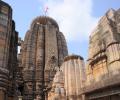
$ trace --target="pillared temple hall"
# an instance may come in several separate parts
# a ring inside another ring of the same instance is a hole
[[[120,100],[120,9],[116,10],[110,8],[105,14],[99,21],[97,25],[89,37],[89,44],[87,61],[85,61],[83,57],[79,55],[69,55],[66,40],[64,34],[60,31],[58,23],[54,19],[47,16],[39,16],[34,19],[31,22],[29,29],[26,29],[24,40],[19,37],[19,32],[17,32],[15,22],[12,17],[13,13],[12,14],[12,9],[10,5],[0,0],[0,100]],[[21,46],[20,53],[18,53],[18,46]]]

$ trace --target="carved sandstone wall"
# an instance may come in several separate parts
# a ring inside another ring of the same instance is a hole
[[[91,97],[88,98],[95,98],[98,96],[98,97],[101,95],[101,97],[105,95],[107,96],[107,95],[111,95],[112,93],[113,92],[108,89],[103,89],[103,88],[111,87],[114,92],[119,90],[115,88],[116,87],[120,84],[119,78],[120,72],[120,9],[116,10],[110,9],[100,20],[96,28],[93,32],[90,37],[89,48],[89,58],[88,60],[86,73],[87,75],[87,80],[85,85],[82,91],[85,93],[92,93],[94,90],[94,95],[93,93]],[[105,91],[106,91],[106,93],[101,94],[101,92],[98,94],[96,94],[95,90],[99,90],[102,89]],[[107,90],[108,91],[110,92],[107,94]],[[94,99],[96,100],[98,99]]]
[[[15,80],[15,71],[17,67],[17,48],[18,34],[15,30],[15,24],[13,20],[12,22],[12,10],[10,6],[4,2],[2,1],[0,1],[0,100],[10,100],[14,98],[15,96],[16,89],[15,84],[16,83]]]
[[[48,93],[48,100],[66,100],[65,90],[64,85],[64,74],[62,70],[58,70],[56,74],[55,75],[52,86],[50,89],[50,91]]]

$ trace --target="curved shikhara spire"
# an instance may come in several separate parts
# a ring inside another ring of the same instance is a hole
[[[68,55],[66,41],[63,34],[60,32],[57,24],[53,19],[45,16],[43,18],[43,16],[41,17],[37,17],[33,22],[31,25],[31,28],[26,34],[22,48],[22,64],[24,73],[24,77],[25,87],[26,98],[28,98],[28,95],[30,100],[30,94],[27,92],[30,91],[33,93],[32,91],[35,91],[34,94],[36,97],[36,95],[40,95],[42,99],[44,97],[44,93],[43,90],[47,90],[46,89],[53,79],[55,72],[56,74],[56,68],[57,70],[63,61],[64,57]],[[32,96],[31,97],[32,99]]]

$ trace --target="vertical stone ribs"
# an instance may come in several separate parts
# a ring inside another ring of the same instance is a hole
[[[53,79],[55,71],[55,67],[58,67],[58,54],[57,41],[56,32],[57,34],[56,30],[57,32],[57,28],[52,25],[46,25],[45,30],[45,86],[48,86],[49,81],[53,81],[51,80],[50,80],[52,76],[52,80]],[[53,76],[52,74],[50,76],[50,73],[52,73],[53,72]],[[52,72],[51,72],[49,71],[53,71]]]
[[[66,56],[67,56],[68,53],[67,48],[66,41],[64,35],[60,32],[58,32],[57,35],[58,42],[57,40],[58,47],[58,61],[59,59],[58,63],[59,61],[58,65],[60,66],[62,63],[64,59],[62,59]]]
[[[10,26],[12,22],[12,16],[10,16],[11,14],[9,13],[13,13],[11,11],[11,7],[9,10],[9,6],[4,3],[5,2],[0,1],[0,47],[1,45],[0,50],[0,74],[1,72],[0,78],[1,76],[0,80],[1,79],[0,81],[1,87],[6,89],[8,82],[8,75],[9,73],[8,66],[9,50],[10,40],[12,27],[10,27]]]
[[[42,25],[39,25],[38,28],[38,32],[36,44],[37,44],[36,47],[36,64],[35,75],[36,79],[35,77],[36,81],[36,94],[38,95],[42,95],[43,98],[43,88],[44,84],[43,86],[44,76],[44,70],[43,72],[44,68],[44,65],[43,67],[44,61],[44,52],[45,54],[44,49],[44,42],[45,38],[44,31],[42,30],[44,30]]]
[[[48,97],[48,100],[82,100],[81,97],[81,88],[83,87],[85,79],[85,70],[84,61],[82,57],[80,56],[75,55],[72,55],[65,57],[64,62],[60,68],[56,73],[53,81],[52,87],[49,92],[48,95],[49,93]]]
[[[15,78],[16,74],[16,71],[18,66],[17,62],[18,64],[17,59],[17,53],[18,39],[18,32],[15,31],[15,24],[13,20],[12,23],[12,33],[10,39],[9,54],[8,63],[9,77],[8,93],[8,96],[13,97],[11,96],[15,96],[16,92],[15,94],[16,90],[16,86],[15,88],[16,84],[16,76]]]
[[[52,19],[48,17],[41,16],[41,17],[36,18],[31,25],[31,27],[29,31],[26,34],[23,45],[22,50],[22,65],[24,69],[23,71],[24,85],[24,90],[25,90],[24,94],[24,98],[27,100],[32,100],[36,97],[39,96],[41,100],[45,99],[44,96],[45,95],[47,99],[47,93],[48,89],[51,85],[51,83],[56,72],[56,71],[62,62],[64,57],[67,56],[68,53],[65,39],[63,35],[59,30],[57,23]],[[33,95],[35,96],[30,96]]]

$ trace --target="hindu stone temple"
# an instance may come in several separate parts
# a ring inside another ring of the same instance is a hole
[[[56,21],[49,17],[44,16],[40,16],[33,20],[33,21],[30,28],[27,32],[23,43],[22,46],[21,52],[22,54],[22,60],[23,72],[24,88],[24,95],[25,99],[33,100],[34,95],[35,96],[38,96],[43,100],[43,98],[47,98],[47,92],[52,83],[54,76],[57,70],[60,66],[63,61],[63,58],[68,55],[67,47],[65,39],[63,35],[64,34],[59,31],[58,23],[57,25]]]
[[[82,93],[85,94],[87,100],[119,100],[120,98],[120,76],[119,78],[120,72],[120,9],[119,9],[115,11],[114,9],[110,9],[99,21],[97,26],[90,36],[89,47],[89,55],[88,60],[86,65],[87,69],[86,70],[86,75],[87,79],[83,89],[81,89]]]
[[[120,100],[120,9],[116,10],[112,9],[108,10],[103,17],[99,20],[98,24],[91,34],[90,33],[89,42],[88,57],[87,61],[84,61],[84,58],[78,55],[68,55],[67,43],[63,33],[60,31],[59,26],[55,20],[47,16],[40,16],[35,18],[32,22],[27,32],[26,32],[24,40],[19,37],[15,27],[15,23],[12,17],[12,9],[10,5],[0,0],[0,100]],[[20,51],[18,54],[18,46],[20,46]]]
[[[15,98],[16,92],[16,86],[15,88],[16,83],[15,80],[17,64],[17,53],[18,37],[18,33],[15,29],[15,23],[12,19],[12,10],[10,6],[4,2],[0,1],[0,100],[13,100],[14,96]]]

